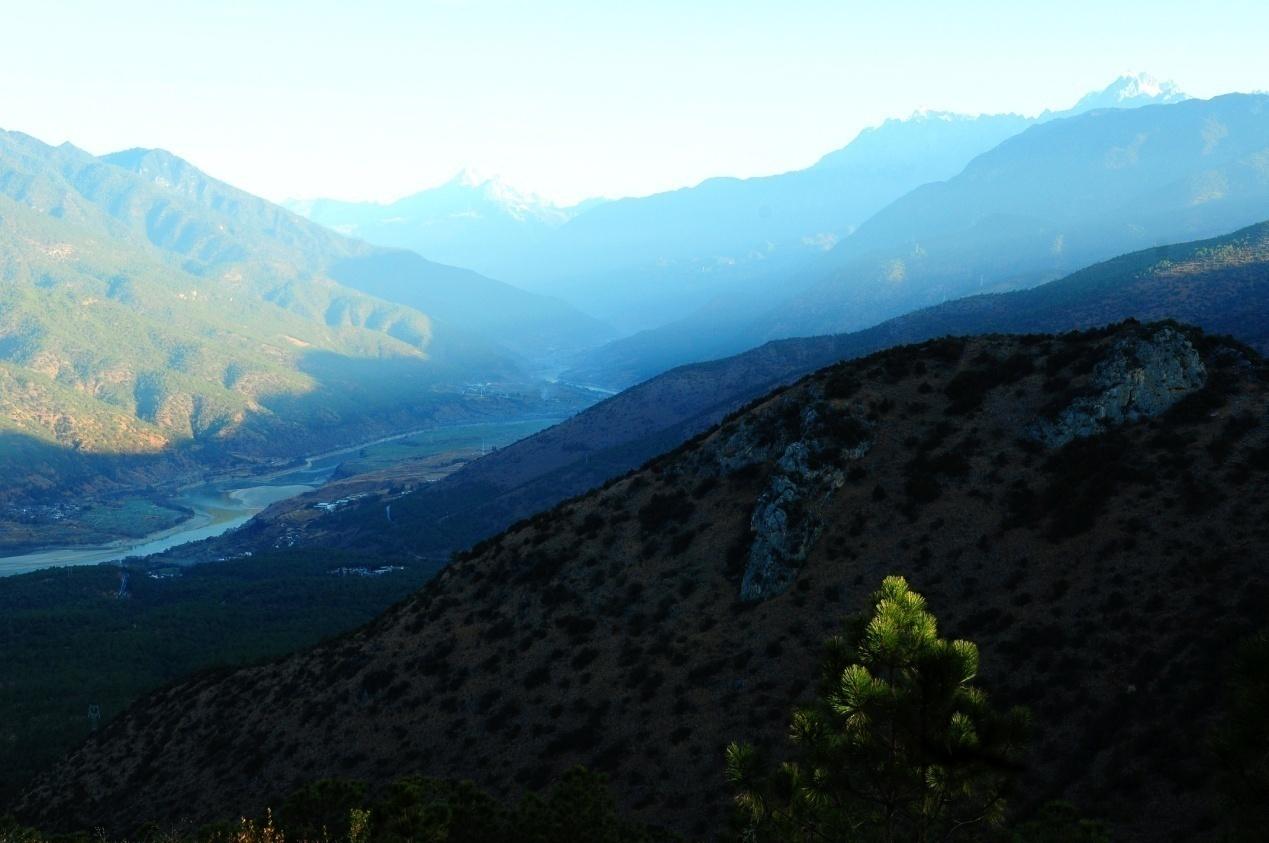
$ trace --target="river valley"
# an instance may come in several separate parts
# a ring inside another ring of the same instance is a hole
[[[0,558],[0,577],[53,567],[106,563],[163,552],[184,544],[217,536],[242,525],[269,506],[323,486],[344,463],[382,463],[452,452],[478,454],[492,448],[502,447],[559,422],[558,418],[535,418],[505,422],[456,425],[409,432],[312,456],[297,467],[255,477],[232,476],[212,479],[186,488],[170,500],[172,505],[190,510],[194,514],[179,524],[141,537],[95,546],[54,547]]]

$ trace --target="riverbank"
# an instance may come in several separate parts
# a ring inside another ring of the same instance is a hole
[[[137,538],[124,538],[91,546],[67,545],[40,548],[0,557],[0,577],[52,567],[113,562],[132,557],[145,557],[213,537],[241,527],[270,506],[322,487],[351,456],[351,462],[365,469],[462,450],[474,457],[489,449],[501,447],[559,422],[557,417],[450,425],[409,431],[311,455],[258,474],[224,473],[182,486],[168,504],[191,514],[187,519]]]
[[[218,494],[210,488],[201,487],[196,495],[173,502],[189,509],[193,514],[181,523],[155,532],[140,539],[124,539],[93,547],[76,546],[44,549],[0,558],[0,576],[9,576],[52,567],[94,564],[119,561],[131,557],[143,557],[162,552],[187,543],[213,537],[242,525],[271,504],[313,490],[314,486],[293,484],[280,486],[259,486],[224,491]]]
[[[78,499],[50,504],[13,504],[0,507],[0,557],[36,552],[52,547],[95,547],[145,537],[166,529],[177,528],[194,514],[191,510],[177,506],[169,496],[148,493],[135,495],[115,496],[104,499]]]

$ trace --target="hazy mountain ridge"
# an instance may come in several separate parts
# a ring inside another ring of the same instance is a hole
[[[763,399],[696,440],[600,490],[544,513],[473,550],[418,593],[355,634],[263,666],[198,676],[150,695],[88,742],[26,796],[20,814],[54,828],[103,821],[107,827],[253,813],[300,780],[340,774],[379,783],[409,772],[472,778],[503,793],[534,787],[578,761],[608,771],[626,808],[696,835],[720,828],[728,800],[722,777],[722,747],[736,737],[776,745],[786,731],[789,706],[812,691],[821,639],[864,602],[882,574],[903,573],[926,595],[950,634],[972,637],[983,648],[982,681],[998,702],[1033,706],[1036,731],[1019,809],[1045,798],[1064,797],[1111,821],[1118,840],[1153,840],[1165,829],[1201,830],[1215,811],[1204,749],[1222,657],[1264,611],[1269,585],[1248,547],[1263,547],[1269,440],[1242,419],[1262,417],[1269,406],[1264,365],[1237,347],[1176,327],[1127,325],[1085,335],[945,339],[832,367]],[[765,528],[755,515],[772,483],[785,476],[807,496],[814,476],[832,481],[796,511],[816,521],[786,589],[742,603],[742,580]],[[1036,422],[1079,406],[1146,346],[1159,354],[1141,381],[1168,398],[1059,452],[1034,443]],[[1192,377],[1173,385],[1167,355],[1184,357]]]
[[[583,355],[567,378],[617,388],[696,357],[695,338],[707,333],[712,337],[705,353],[730,354],[769,339],[857,330],[917,308],[971,294],[1032,286],[1130,250],[1218,234],[1262,220],[1269,205],[1269,173],[1264,162],[1269,146],[1269,97],[1240,94],[1131,109],[1099,110],[1037,124],[979,156],[955,177],[919,187],[877,213],[818,262],[803,268],[796,283],[782,285],[782,301],[763,301],[761,310],[726,301],[660,329],[617,341]]]
[[[469,199],[463,216],[437,218],[431,204],[447,205],[453,183],[372,211],[380,220],[369,228],[362,220],[367,207],[319,201],[308,206],[292,205],[318,221],[382,244],[404,246],[560,296],[595,314],[640,327],[661,322],[704,302],[725,286],[785,271],[837,242],[871,213],[920,183],[953,175],[973,156],[1025,127],[1029,120],[1013,115],[966,118],[959,115],[949,120],[888,121],[807,170],[747,179],[721,177],[708,179],[693,187],[642,197],[605,201],[576,213],[565,211],[545,222],[539,213],[516,221],[500,206],[489,212],[480,198]]]
[[[403,246],[561,297],[628,330],[641,330],[676,320],[720,295],[742,300],[750,316],[794,290],[817,255],[834,246],[885,205],[924,183],[951,178],[976,156],[1031,125],[1101,107],[1134,107],[1147,102],[1172,102],[1183,97],[1174,86],[1140,75],[1120,77],[1100,92],[1085,96],[1074,108],[1029,117],[1015,114],[969,115],[927,111],[864,130],[845,147],[829,153],[807,169],[750,178],[715,177],[678,190],[553,211],[539,203],[514,226],[513,205],[490,204],[478,184],[456,201],[457,181],[383,207],[323,201],[292,205],[323,222],[384,244]],[[376,214],[375,228],[365,228],[365,213]]]
[[[921,188],[885,208],[830,254],[828,276],[764,322],[769,334],[814,333],[855,328],[907,309],[995,286],[1025,286],[1135,248],[1215,235],[1262,219],[1269,195],[1269,96],[1233,94],[1216,98],[1122,110],[1103,110],[1037,125],[973,160],[956,178]]]
[[[826,365],[892,347],[952,335],[1064,331],[1093,328],[1125,319],[1175,319],[1234,336],[1269,354],[1269,223],[1262,223],[1219,238],[1151,249],[1118,257],[1033,289],[971,297],[915,312],[857,333],[775,341],[734,357],[676,368],[620,393],[558,425],[471,464],[453,475],[393,502],[394,523],[381,524],[377,502],[323,519],[306,534],[286,537],[314,547],[341,546],[385,552],[412,552],[439,560],[559,501],[588,491],[690,438],[739,406],[773,388]],[[235,549],[268,547],[284,528],[265,519],[233,538]]]
[[[465,267],[502,279],[516,276],[523,252],[538,247],[556,228],[596,201],[574,208],[560,208],[536,196],[525,194],[496,179],[465,171],[444,184],[388,203],[350,202],[329,199],[295,200],[284,203],[285,207],[336,231],[383,246],[408,249],[443,263]]]
[[[616,336],[612,327],[577,311],[560,300],[524,291],[467,270],[433,264],[410,250],[379,250],[372,254],[337,261],[328,267],[329,275],[340,284],[375,297],[431,313],[444,314],[444,324],[470,335],[470,340],[495,344],[523,359],[528,369],[556,369],[585,349],[595,347]]]

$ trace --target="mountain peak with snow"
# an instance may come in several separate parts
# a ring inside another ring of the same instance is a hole
[[[553,203],[534,193],[522,190],[509,184],[499,176],[473,167],[465,167],[446,183],[403,200],[407,203],[415,203],[421,200],[432,202],[444,197],[447,201],[487,206],[486,210],[492,210],[491,206],[517,218],[534,216],[554,221],[560,211]]]
[[[481,190],[494,190],[510,192],[517,192],[497,174],[472,166],[466,166],[441,187],[457,187]]]
[[[1122,108],[1153,104],[1165,104],[1179,102],[1189,98],[1174,82],[1161,80],[1147,73],[1122,74],[1103,90],[1090,93],[1081,98],[1071,110],[1072,114],[1103,108]]]

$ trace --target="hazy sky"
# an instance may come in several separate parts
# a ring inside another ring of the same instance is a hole
[[[268,197],[393,198],[446,180],[465,165],[501,175],[510,183],[565,202],[591,195],[635,195],[697,182],[710,175],[756,175],[801,167],[847,142],[862,127],[921,108],[1032,112],[1066,106],[1125,71],[1147,70],[1197,96],[1269,87],[1269,3],[1165,0],[897,2],[723,0],[252,0],[113,0],[0,0],[0,126],[100,153],[131,146],[163,146],[232,183]]]

